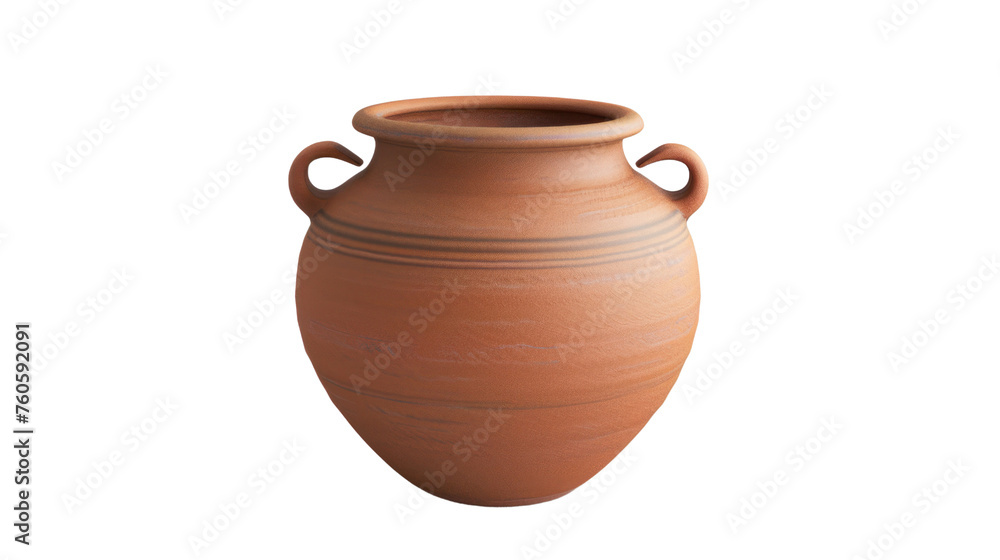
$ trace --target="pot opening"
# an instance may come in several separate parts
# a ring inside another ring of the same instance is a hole
[[[571,126],[590,124],[611,121],[613,117],[570,111],[521,108],[482,108],[478,108],[423,111],[397,114],[385,116],[390,120],[404,122],[463,127],[513,128]]]
[[[466,96],[418,99],[390,102],[368,107],[355,114],[354,126],[358,131],[385,142],[401,144],[432,143],[436,146],[467,150],[490,149],[541,149],[600,144],[619,141],[642,130],[642,121],[638,114],[626,107],[594,101],[540,97],[496,96]]]

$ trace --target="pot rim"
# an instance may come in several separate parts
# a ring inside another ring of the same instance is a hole
[[[353,120],[354,129],[379,141],[411,145],[420,143],[453,148],[475,149],[518,148],[555,148],[603,144],[620,141],[639,132],[643,127],[642,119],[635,111],[623,106],[596,101],[549,97],[521,96],[451,96],[401,100],[372,105],[357,112]],[[564,125],[516,126],[471,126],[447,123],[462,118],[460,111],[474,111],[478,109],[526,110],[574,113],[603,121]],[[412,113],[454,111],[449,119],[442,122],[418,122],[393,119],[398,116]]]

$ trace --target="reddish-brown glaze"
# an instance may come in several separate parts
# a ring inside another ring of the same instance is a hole
[[[630,442],[666,398],[690,349],[698,319],[699,285],[697,262],[685,221],[704,200],[708,180],[702,162],[692,151],[675,143],[659,147],[638,164],[673,158],[689,166],[690,183],[678,193],[665,192],[634,170],[625,159],[621,141],[642,129],[640,116],[625,107],[587,101],[524,97],[461,97],[403,101],[367,107],[355,116],[355,128],[377,139],[371,163],[336,190],[324,191],[312,187],[307,174],[310,161],[331,156],[360,166],[361,159],[338,144],[323,141],[304,150],[291,166],[290,185],[294,200],[312,220],[300,256],[296,303],[305,348],[328,394],[356,431],[381,458],[409,481],[441,497],[463,503],[498,506],[538,503],[563,495],[593,477]]]

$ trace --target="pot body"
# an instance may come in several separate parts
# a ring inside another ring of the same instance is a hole
[[[698,318],[700,280],[683,204],[635,171],[625,159],[620,139],[583,145],[495,149],[377,139],[372,162],[334,191],[316,191],[293,165],[292,182],[304,180],[317,200],[302,205],[312,220],[301,250],[296,295],[298,319],[306,352],[331,400],[366,443],[401,476],[430,493],[456,502],[494,506],[530,504],[559,497],[586,482],[616,457],[662,404],[689,354]],[[317,151],[300,157],[307,165],[319,153],[359,163],[338,145]]]

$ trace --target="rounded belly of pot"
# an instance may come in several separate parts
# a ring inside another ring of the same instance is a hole
[[[419,487],[449,500],[482,505],[515,505],[545,501],[573,490],[607,465],[642,428],[669,392],[691,347],[698,316],[699,286],[695,253],[683,222],[652,237],[643,249],[617,254],[606,252],[599,258],[527,257],[523,260],[481,266],[446,262],[434,257],[419,263],[346,254],[314,237],[307,238],[302,251],[296,296],[299,322],[305,347],[328,394],[362,438],[395,470]]]

